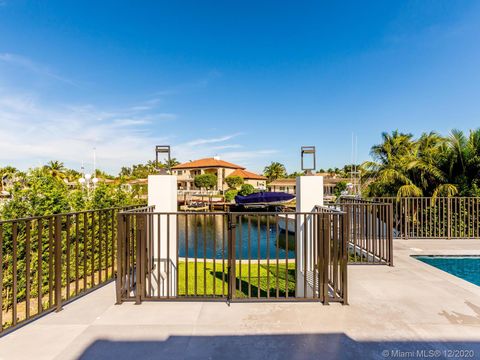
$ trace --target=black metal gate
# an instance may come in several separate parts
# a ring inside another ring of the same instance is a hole
[[[311,213],[288,212],[280,213],[258,212],[204,212],[198,213],[186,212],[164,213],[153,212],[153,208],[147,207],[131,211],[126,211],[118,214],[117,279],[117,302],[134,301],[138,303],[149,300],[293,301],[347,302],[348,218],[344,212],[319,206]]]

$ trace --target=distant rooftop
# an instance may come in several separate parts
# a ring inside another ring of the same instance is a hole
[[[238,176],[244,179],[261,180],[266,180],[267,178],[261,175],[256,174],[243,169],[237,169],[228,176]]]
[[[287,185],[295,185],[296,183],[296,179],[294,178],[286,178],[282,179],[277,179],[271,182],[270,181],[270,185],[274,185],[272,186],[278,185],[282,186]]]
[[[221,160],[217,157],[213,158],[206,158],[192,161],[180,164],[173,167],[172,169],[176,170],[180,169],[201,168],[223,168],[240,169],[244,171],[245,167],[225,161]]]

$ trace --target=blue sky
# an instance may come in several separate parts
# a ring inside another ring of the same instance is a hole
[[[351,161],[351,133],[358,137],[358,162],[368,159],[370,147],[379,141],[381,132],[397,129],[416,134],[433,130],[446,134],[454,127],[466,130],[480,126],[480,2],[459,0],[385,1],[201,1],[145,1],[47,1],[0,0],[0,166],[10,164],[24,169],[56,158],[77,169],[81,162],[91,163],[92,149],[96,147],[99,167],[116,174],[121,166],[152,159],[154,144],[172,144],[174,156],[183,161],[216,155],[259,172],[270,161],[284,162],[290,172],[300,168],[299,148],[303,145],[317,145],[318,167],[342,166]]]

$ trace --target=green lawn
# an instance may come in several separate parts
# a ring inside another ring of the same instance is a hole
[[[242,261],[242,266],[237,264],[236,269],[236,297],[257,297],[260,291],[260,297],[267,297],[268,292],[272,297],[277,295],[277,281],[278,283],[278,297],[285,297],[286,287],[288,278],[288,296],[294,296],[295,292],[295,263],[293,262],[288,264],[288,272],[285,264],[278,264],[278,276],[276,265],[259,264],[254,261],[249,266],[247,261]],[[183,261],[178,264],[179,284],[179,295],[183,296],[187,295],[192,296],[198,295],[217,296],[227,295],[228,289],[227,263],[225,261],[225,269],[223,270],[221,261],[216,263],[214,268],[213,262],[197,262],[195,276],[195,264],[192,260],[188,262],[188,294],[186,291],[186,263]],[[195,291],[195,278],[196,280],[196,294]]]

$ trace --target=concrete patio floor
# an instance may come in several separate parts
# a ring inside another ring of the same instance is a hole
[[[424,357],[437,358],[480,358],[480,288],[412,258],[410,254],[480,254],[480,241],[470,240],[395,240],[394,245],[395,267],[349,265],[349,306],[334,304],[327,306],[315,303],[234,303],[229,306],[222,302],[173,302],[114,305],[114,283],[110,284],[65,306],[63,311],[47,315],[36,321],[0,338],[0,359],[198,359],[352,359],[419,358],[421,354],[416,350],[424,351]],[[447,350],[472,350],[468,353],[452,353]]]

